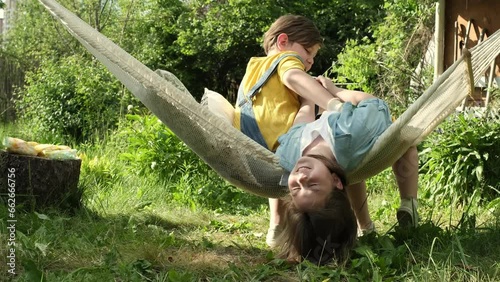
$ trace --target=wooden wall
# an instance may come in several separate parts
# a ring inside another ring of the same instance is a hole
[[[460,49],[464,47],[471,48],[478,44],[479,38],[483,32],[485,40],[489,35],[500,29],[500,0],[445,0],[444,39],[444,54],[443,59],[444,69],[447,69],[454,61],[456,57],[460,56]],[[477,87],[474,97],[470,97],[467,104],[480,106],[484,105],[486,88]],[[496,60],[495,72],[496,82],[500,81],[500,55]],[[467,39],[466,36],[470,21],[470,26]],[[454,27],[457,23],[457,29]]]
[[[466,47],[471,48],[478,43],[478,39],[481,33],[486,30],[485,38],[490,34],[500,29],[500,0],[446,0],[445,5],[445,44],[444,59],[445,69],[453,63],[454,59],[455,49],[458,56],[460,52],[459,49],[454,47],[455,37],[454,27],[456,21],[458,24],[457,45],[462,46],[465,41],[466,30],[468,25],[468,21],[472,22]],[[497,68],[497,76],[500,76],[500,70]],[[497,58],[497,63],[500,63],[500,58]]]

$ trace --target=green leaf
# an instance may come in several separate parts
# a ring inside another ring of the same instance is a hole
[[[35,247],[41,251],[43,256],[46,256],[46,252],[48,247],[48,244],[36,243],[35,242]]]
[[[481,181],[483,178],[483,166],[477,166],[475,169],[476,177],[479,180],[477,181]]]
[[[141,119],[141,116],[133,114],[126,114],[126,118],[129,120],[136,121],[141,121],[142,117]]]
[[[27,259],[28,260],[23,260],[22,263],[24,270],[28,278],[28,281],[35,281],[39,282],[46,281],[44,278],[43,273],[37,266],[33,260]]]
[[[47,215],[38,213],[36,212],[34,212],[37,216],[39,219],[46,220],[50,220],[50,219]]]

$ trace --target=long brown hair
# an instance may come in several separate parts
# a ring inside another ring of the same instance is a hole
[[[292,200],[290,195],[285,200],[284,208],[285,212],[285,220],[284,229],[277,243],[283,248],[279,256],[288,260],[299,261],[306,259],[314,263],[320,264],[324,264],[333,260],[339,263],[343,262],[348,258],[350,249],[352,248],[355,242],[357,233],[357,227],[356,218],[352,209],[345,189],[338,189],[332,186],[332,190],[328,198],[324,207],[310,211],[304,211],[299,209]],[[345,187],[346,183],[345,175],[338,165],[330,160],[319,155],[308,155],[322,161],[329,169],[331,173],[336,173]]]

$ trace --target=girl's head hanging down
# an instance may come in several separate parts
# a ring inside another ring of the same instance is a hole
[[[343,170],[331,159],[319,154],[308,154],[301,157],[297,162],[289,177],[288,183],[291,194],[285,203],[285,221],[284,230],[280,239],[282,250],[281,256],[290,260],[300,261],[303,257],[314,263],[323,264],[333,260],[340,262],[345,260],[356,239],[357,231],[357,222],[345,190],[346,186],[346,179]]]
[[[308,154],[301,157],[297,162],[288,179],[288,185],[292,199],[296,206],[303,211],[311,211],[325,206],[332,189],[343,190],[346,183],[344,172],[334,161],[320,154]]]

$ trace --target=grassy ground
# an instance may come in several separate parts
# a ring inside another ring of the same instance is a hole
[[[274,257],[275,253],[265,245],[265,234],[267,227],[267,200],[250,196],[251,206],[236,209],[226,202],[220,202],[219,208],[208,208],[179,201],[179,193],[172,193],[172,183],[159,181],[154,175],[143,176],[132,173],[120,173],[123,168],[112,149],[95,146],[79,148],[84,153],[80,186],[83,191],[83,206],[71,212],[49,209],[33,211],[16,210],[15,250],[16,276],[10,275],[7,263],[0,264],[0,280],[31,281],[340,281],[500,281],[500,225],[498,203],[483,203],[465,207],[420,201],[421,225],[415,230],[400,230],[394,226],[396,209],[398,205],[397,193],[389,170],[370,180],[370,210],[379,233],[361,238],[348,263],[342,266],[331,265],[320,267],[306,263],[291,265]],[[8,207],[4,203],[0,207],[0,239],[0,256],[5,259],[9,254]],[[195,184],[187,182],[175,182],[181,189],[189,189]]]

